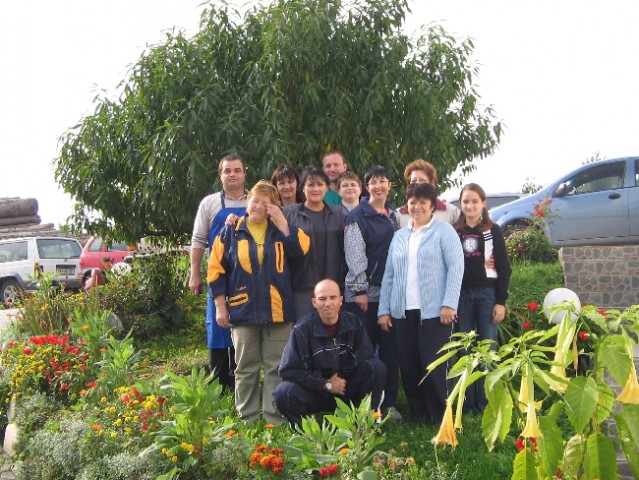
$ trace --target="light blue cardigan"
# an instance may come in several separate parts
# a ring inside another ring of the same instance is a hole
[[[381,287],[378,316],[387,315],[397,319],[405,318],[407,288],[419,288],[421,311],[421,319],[440,318],[441,307],[445,306],[457,310],[464,269],[464,257],[459,236],[449,223],[434,219],[420,242],[417,263],[419,284],[407,287],[408,248],[411,231],[410,226],[403,227],[396,232],[390,245],[384,274]]]

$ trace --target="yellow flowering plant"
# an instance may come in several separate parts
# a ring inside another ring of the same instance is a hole
[[[16,400],[22,397],[28,396],[37,391],[47,394],[66,404],[70,404],[77,400],[83,390],[85,391],[94,385],[95,373],[91,368],[91,358],[80,343],[72,341],[67,335],[48,334],[30,337],[29,341],[10,342],[0,353],[0,367],[5,370],[10,382],[10,398]]]
[[[559,324],[530,330],[500,346],[490,346],[490,341],[477,342],[475,333],[459,333],[442,349],[443,355],[428,368],[429,372],[454,356],[460,358],[448,374],[457,381],[448,399],[446,413],[438,433],[433,440],[434,445],[457,446],[456,433],[462,430],[462,412],[465,389],[479,378],[484,378],[488,404],[483,414],[482,425],[486,445],[491,451],[497,441],[504,442],[515,422],[519,433],[516,445],[519,451],[514,460],[512,479],[583,478],[618,478],[614,441],[604,434],[603,423],[614,419],[619,442],[633,475],[639,479],[639,453],[635,447],[639,442],[639,385],[633,357],[639,328],[639,306],[630,307],[624,311],[614,310],[603,311],[595,306],[584,306],[579,313],[567,302],[549,308],[549,319],[558,312],[566,312]],[[570,429],[564,432],[556,425],[561,415],[567,417]],[[608,377],[621,386],[617,394],[609,384]]]

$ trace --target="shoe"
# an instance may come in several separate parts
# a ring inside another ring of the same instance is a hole
[[[389,416],[389,421],[401,421],[403,418],[400,412],[394,407],[391,407],[387,410],[386,415]]]

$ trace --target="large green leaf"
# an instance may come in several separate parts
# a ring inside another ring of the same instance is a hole
[[[513,409],[512,399],[504,383],[505,382],[496,382],[491,391],[487,391],[490,397],[489,402],[483,414],[482,421],[482,426],[485,442],[489,451],[493,450],[495,441],[498,439],[503,442],[510,429]]]
[[[609,385],[605,383],[598,384],[598,391],[599,399],[597,405],[596,420],[599,425],[604,421],[610,416],[614,406],[615,400],[616,395],[613,389]]]
[[[612,440],[599,431],[589,436],[587,440],[587,448],[584,460],[585,475],[587,480],[601,479],[614,480],[619,478],[617,471],[617,466],[615,449]]]
[[[632,430],[629,426],[627,421],[622,414],[616,414],[615,419],[618,439],[628,464],[635,478],[639,478],[639,454],[638,452],[639,438],[634,436]]]
[[[529,448],[525,448],[515,456],[513,474],[510,480],[538,480],[538,476],[536,470],[536,464],[534,455]]]
[[[631,369],[631,361],[625,349],[623,337],[620,335],[613,335],[605,338],[602,342],[598,350],[598,360],[599,364],[606,368],[609,373],[619,385],[623,386],[626,382]]]
[[[592,377],[587,377],[579,376],[572,379],[569,384],[565,394],[566,410],[569,420],[576,432],[582,433],[585,427],[592,418],[597,407],[598,396],[597,385],[595,381]]]
[[[621,407],[620,414],[626,421],[626,423],[633,437],[633,438],[637,440],[637,445],[639,445],[639,405],[635,404],[622,404]]]
[[[580,434],[577,434],[569,439],[564,450],[563,466],[563,470],[565,478],[580,478],[582,473],[582,467],[586,446],[586,441],[584,436]]]
[[[558,468],[563,455],[563,444],[562,431],[557,423],[559,416],[563,410],[563,402],[557,402],[552,405],[548,414],[540,417],[539,422],[540,429],[543,435],[537,442],[538,447],[542,464],[546,477],[554,475]]]

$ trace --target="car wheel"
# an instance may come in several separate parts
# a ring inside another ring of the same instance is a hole
[[[512,222],[505,225],[502,229],[503,234],[504,238],[510,237],[513,233],[524,230],[530,226],[530,222],[523,220],[517,220]]]
[[[9,279],[5,279],[0,288],[0,298],[5,305],[7,302],[14,303],[20,299],[21,295],[21,288],[15,280]]]

